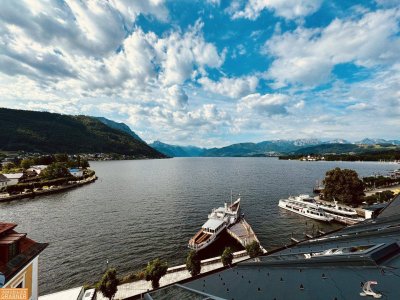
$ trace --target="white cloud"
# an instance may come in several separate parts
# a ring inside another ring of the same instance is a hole
[[[219,6],[220,4],[220,0],[206,0],[206,2],[212,5]]]
[[[222,65],[224,59],[224,55],[219,55],[216,47],[212,44],[206,42],[201,32],[203,23],[198,20],[195,25],[189,29],[186,33],[182,35],[178,32],[174,32],[166,38],[158,40],[155,46],[158,57],[161,61],[162,68],[161,79],[165,85],[182,84],[186,79],[190,78],[194,65],[197,65],[202,72],[207,67],[216,68]]]
[[[376,3],[381,6],[386,7],[398,7],[399,5],[399,4],[398,0],[376,0]]]
[[[14,41],[22,41],[28,38],[45,47],[59,48],[70,54],[77,54],[89,57],[100,57],[106,54],[116,51],[127,34],[126,29],[131,29],[136,19],[139,14],[151,14],[162,20],[167,20],[168,13],[162,1],[128,1],[124,0],[100,1],[96,0],[80,1],[70,0],[63,2],[53,0],[46,4],[38,1],[27,1],[4,1],[0,14],[1,23],[0,28],[4,41],[6,37]]]
[[[237,105],[237,110],[239,113],[246,112],[255,112],[261,115],[265,115],[269,116],[274,115],[284,115],[288,114],[287,107],[289,101],[289,96],[282,94],[266,94],[262,95],[258,93],[252,94],[242,98]]]
[[[240,8],[239,2],[233,2],[228,10],[231,14],[233,19],[244,18],[248,19],[253,20],[257,19],[262,11],[266,9],[274,12],[278,16],[291,20],[305,17],[316,12],[319,8],[321,4],[322,0],[248,0],[244,8]]]
[[[363,102],[359,102],[359,103],[354,104],[347,107],[347,109],[352,110],[359,111],[363,111],[370,110],[373,108],[368,104]]]
[[[398,59],[400,55],[400,40],[398,36],[400,11],[393,9],[368,13],[358,20],[343,20],[335,19],[326,28],[310,29],[300,27],[292,32],[287,32],[282,35],[276,35],[266,42],[265,52],[276,58],[267,72],[267,77],[275,79],[275,87],[281,87],[291,84],[304,84],[310,86],[314,86],[324,82],[328,79],[334,66],[343,63],[353,63],[359,66],[372,67],[381,64],[389,64]]]
[[[239,98],[244,96],[250,93],[254,92],[258,84],[258,78],[255,76],[246,76],[244,77],[234,78],[230,78],[224,77],[217,81],[213,81],[206,77],[203,77],[198,80],[199,83],[201,83],[204,89],[211,92],[232,98]]]
[[[181,108],[185,108],[187,105],[188,101],[188,97],[182,87],[177,85],[170,86],[172,87],[167,88],[167,97],[168,101],[172,107]]]

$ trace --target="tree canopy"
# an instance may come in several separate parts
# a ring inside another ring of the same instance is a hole
[[[257,241],[253,241],[253,242],[245,246],[247,252],[250,257],[250,258],[254,258],[262,254],[262,251],[260,245]]]
[[[364,185],[361,179],[359,179],[357,172],[349,169],[344,169],[336,168],[327,172],[324,181],[324,186],[323,195],[325,199],[330,201],[337,200],[337,201],[345,204],[354,205],[360,204],[363,200],[364,192]]]
[[[97,289],[99,289],[103,295],[105,297],[111,300],[116,293],[118,289],[119,279],[117,278],[117,274],[116,269],[112,268],[106,271],[99,282],[97,284]]]
[[[187,269],[191,275],[191,276],[195,276],[199,274],[201,270],[201,262],[196,251],[194,250],[193,250],[189,252],[186,261],[186,265]]]
[[[228,266],[232,264],[233,258],[233,252],[231,248],[230,247],[226,247],[223,252],[221,256],[221,260],[223,265],[226,266]]]
[[[39,174],[43,178],[48,180],[53,179],[70,177],[71,175],[66,166],[62,163],[57,162],[51,164]]]
[[[151,281],[153,289],[154,288],[158,288],[159,286],[159,282],[162,276],[166,274],[168,268],[168,264],[165,262],[157,258],[149,262],[148,263],[144,271],[145,273],[145,277],[146,281]]]

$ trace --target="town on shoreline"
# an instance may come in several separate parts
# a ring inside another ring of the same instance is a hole
[[[15,200],[25,198],[31,198],[36,196],[59,192],[93,182],[97,177],[94,170],[91,170],[87,158],[79,155],[55,154],[46,155],[34,154],[24,154],[10,155],[4,158],[0,165],[0,202]]]

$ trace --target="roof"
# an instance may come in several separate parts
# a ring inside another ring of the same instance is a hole
[[[400,273],[400,195],[389,204],[377,218],[367,220],[358,224],[311,239],[292,244],[270,251],[267,255],[254,259],[250,259],[236,265],[198,276],[164,288],[166,292],[170,289],[180,289],[190,291],[202,295],[207,294],[209,299],[325,299],[359,299],[365,283],[373,281],[378,283],[371,288],[376,292],[382,294],[382,298],[389,299],[400,299],[399,281]],[[147,299],[162,299],[160,289],[146,294]]]
[[[32,165],[31,168],[36,169],[41,169],[42,170],[48,167],[48,165]]]
[[[203,228],[207,228],[212,230],[216,230],[218,227],[224,223],[222,220],[216,219],[208,219],[206,223],[205,222],[203,226],[201,227]]]
[[[23,173],[11,173],[7,174],[2,174],[9,179],[21,179],[19,178],[23,177]]]
[[[78,288],[74,288],[62,291],[47,295],[41,296],[40,295],[39,300],[77,300],[80,295],[82,291],[82,287],[76,287]]]
[[[0,223],[0,246],[4,246],[8,247],[8,245],[16,241],[19,241],[19,254],[15,256],[6,262],[0,260],[0,272],[4,274],[6,279],[6,282],[12,278],[16,274],[21,270],[31,261],[41,253],[48,245],[44,243],[38,243],[26,237],[26,234],[18,233],[13,230],[18,225],[11,223]]]
[[[78,172],[82,171],[82,170],[75,168],[70,168],[69,171],[72,172]]]
[[[10,181],[7,177],[2,174],[0,174],[0,182],[5,182]]]
[[[0,245],[6,245],[14,243],[14,242],[19,240],[25,237],[27,235],[23,233],[9,233],[11,234],[7,234],[1,237],[0,238]]]
[[[12,223],[8,223],[0,222],[0,235],[10,230],[14,229],[17,225],[17,224]]]

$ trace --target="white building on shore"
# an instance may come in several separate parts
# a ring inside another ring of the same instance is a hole
[[[9,180],[7,184],[9,186],[10,186],[18,184],[20,180],[21,180],[24,175],[23,173],[10,173],[8,174],[2,174]]]

